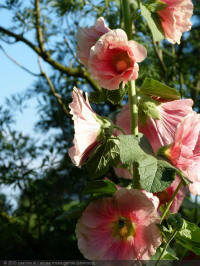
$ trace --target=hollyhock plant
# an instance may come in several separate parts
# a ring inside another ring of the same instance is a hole
[[[150,193],[146,193],[139,190],[122,188],[115,192],[113,197],[102,198],[90,203],[82,215],[76,227],[76,234],[78,241],[78,246],[84,257],[90,260],[148,260],[156,251],[156,250],[160,245],[162,240],[160,231],[156,225],[160,220],[157,211],[159,201],[157,197]]]
[[[111,30],[100,37],[100,38],[96,43],[90,50],[90,55],[88,63],[88,68],[90,72],[94,79],[98,81],[99,85],[106,89],[110,90],[114,90],[118,89],[121,81],[123,85],[129,81],[137,79],[139,67],[137,63],[143,61],[146,57],[146,51],[145,47],[134,41],[129,41],[125,32],[121,29],[117,29],[115,30]]]
[[[193,5],[191,0],[162,0],[162,2],[166,3],[166,7],[158,12],[165,35],[168,41],[172,43],[173,44],[177,43],[180,44],[180,40],[183,33],[183,32],[188,31],[190,30],[192,25],[190,21],[190,19],[193,13]]]
[[[91,48],[103,34],[108,32],[110,30],[106,25],[103,17],[100,17],[92,27],[86,28],[87,27],[78,29],[77,38],[77,54],[81,62],[87,67],[90,54],[90,50]]]
[[[199,173],[200,167],[200,115],[194,112],[193,113],[184,118],[184,119],[178,126],[176,130],[173,143],[163,152],[171,162],[174,165],[182,171],[193,183],[189,185],[189,189],[192,194],[196,195],[200,195],[200,177]]]
[[[174,141],[174,137],[177,125],[181,122],[184,117],[193,112],[192,109],[193,101],[190,99],[183,99],[181,100],[177,100],[161,103],[156,106],[159,116],[159,118],[155,119],[148,117],[145,124],[143,125],[139,122],[139,131],[145,135],[149,141],[155,153],[161,146],[164,146],[170,144]],[[125,130],[126,133],[129,134],[131,133],[130,126],[130,116],[129,105],[126,105],[116,117],[116,124]],[[120,134],[118,130],[116,134]]]
[[[87,92],[85,98],[82,91],[74,87],[72,95],[73,99],[72,103],[69,106],[71,110],[70,113],[74,122],[75,134],[74,141],[74,146],[69,149],[68,153],[71,159],[76,166],[81,167],[83,163],[84,163],[91,153],[101,140],[102,136],[102,131],[103,127],[107,127],[112,130],[110,122],[107,120],[99,117],[92,109],[89,103]]]

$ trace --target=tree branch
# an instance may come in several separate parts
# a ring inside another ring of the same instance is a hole
[[[34,76],[42,76],[39,74],[37,74],[31,71],[25,67],[23,66],[8,54],[4,48],[0,45],[0,48],[2,51],[6,56],[6,57],[10,58],[8,59],[10,60],[19,67],[28,73]]]
[[[20,41],[24,43],[40,56],[45,61],[56,69],[67,75],[83,78],[88,81],[89,84],[96,90],[101,91],[101,87],[98,85],[96,81],[92,79],[89,73],[83,68],[79,67],[75,68],[67,67],[54,60],[55,59],[51,58],[48,52],[44,53],[41,50],[41,49],[25,38],[24,39],[23,35],[17,34],[5,28],[0,26],[0,32],[1,32],[7,35],[16,39],[16,41]]]
[[[57,93],[56,89],[48,76],[44,71],[41,64],[40,59],[40,57],[38,57],[38,63],[40,68],[41,74],[46,80],[50,88],[52,93],[56,98],[58,102],[61,106],[63,110],[67,115],[68,116],[70,116],[70,114],[62,100],[62,96],[61,98],[60,94]]]
[[[37,39],[40,49],[42,53],[46,53],[44,46],[44,43],[42,30],[40,20],[40,0],[35,0],[35,14],[36,22],[35,27],[36,25],[36,31]]]

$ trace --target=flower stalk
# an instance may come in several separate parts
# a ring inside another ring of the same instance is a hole
[[[130,109],[131,119],[131,133],[136,136],[138,135],[138,116],[137,97],[135,85],[135,81],[130,81],[128,84],[129,105]],[[122,2],[121,0],[123,14],[124,24],[124,28],[129,40],[133,39],[132,38],[132,23],[129,10],[130,10],[129,5],[129,0],[123,0]]]
[[[172,204],[175,198],[183,183],[182,184],[182,179],[179,184],[173,194],[169,202],[168,202],[166,207],[161,217],[161,218],[160,222],[161,224],[164,219],[170,208],[170,207]]]

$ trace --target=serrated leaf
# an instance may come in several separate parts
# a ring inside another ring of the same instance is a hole
[[[120,152],[120,158],[123,164],[132,165],[130,164],[136,163],[138,171],[140,178],[140,183],[143,189],[150,192],[159,192],[165,190],[173,181],[175,176],[176,170],[172,165],[165,161],[160,159],[159,160],[151,154],[151,150],[149,153],[144,152],[144,151],[140,145],[142,139],[141,137],[137,138],[132,135],[119,135],[120,142],[119,146]]]
[[[100,102],[105,102],[106,98],[106,95],[104,90],[100,91],[102,92],[91,92],[89,97],[89,101],[94,103],[97,104],[102,103]]]
[[[176,100],[181,98],[180,94],[174,89],[156,80],[150,78],[146,78],[144,81],[140,90],[140,92],[146,95],[160,97],[163,99],[172,100]]]
[[[163,30],[159,19],[157,14],[153,13],[152,13],[141,3],[140,2],[140,7],[142,16],[144,17],[151,31],[153,38],[155,42],[163,40],[165,38]]]
[[[97,147],[90,158],[89,159],[86,164],[86,166],[92,178],[95,178],[101,176],[106,173],[111,166],[115,166],[119,161],[119,146],[118,148],[119,140],[116,138],[108,138],[101,144],[97,146]]]
[[[169,163],[163,160],[157,160],[154,164],[152,163],[146,166],[143,165],[143,162],[139,168],[138,168],[140,176],[140,181],[142,188],[148,191],[153,193],[155,192],[159,192],[164,190],[171,185],[175,177],[176,171]],[[148,172],[148,168],[150,169],[150,173]],[[154,173],[155,170],[155,175]]]
[[[117,191],[117,187],[116,186],[112,181],[108,180],[95,180],[97,181],[89,182],[86,187],[83,191],[83,194],[91,194],[95,193],[99,195],[97,196],[104,195],[112,195]]]
[[[108,101],[115,105],[116,104],[120,104],[126,94],[128,90],[126,86],[123,89],[121,85],[120,88],[117,90],[110,90],[104,89],[102,88],[101,92],[91,92],[89,97],[89,101],[94,102],[92,103],[98,104],[103,102]]]
[[[107,100],[111,102],[113,104],[120,104],[124,97],[128,91],[127,87],[126,86],[123,88],[121,87],[117,90],[107,90]]]

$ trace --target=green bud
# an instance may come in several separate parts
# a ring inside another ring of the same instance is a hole
[[[138,105],[138,109],[139,119],[142,125],[145,125],[148,118],[158,119],[159,121],[160,117],[160,114],[158,108],[157,108],[160,103],[151,99],[151,98],[147,96],[143,96],[139,98]]]

